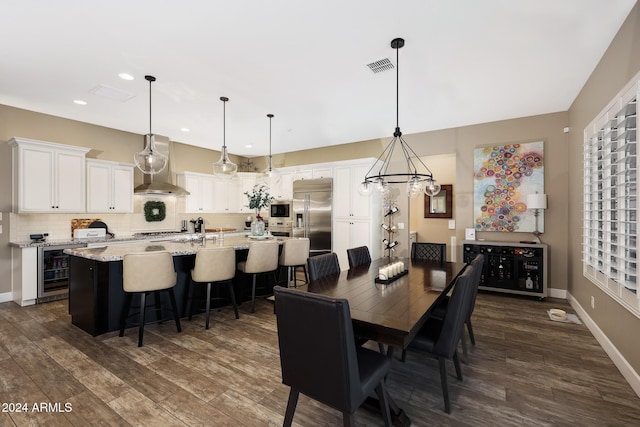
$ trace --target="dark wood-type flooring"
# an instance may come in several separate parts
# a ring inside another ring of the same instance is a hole
[[[231,308],[212,313],[211,330],[204,330],[204,314],[195,316],[193,321],[183,321],[183,332],[178,334],[172,321],[146,327],[144,348],[137,348],[137,329],[129,329],[123,339],[112,333],[94,338],[70,324],[66,300],[22,308],[12,303],[0,303],[0,400],[5,411],[9,403],[27,403],[30,412],[0,412],[0,426],[45,425],[49,426],[128,425],[173,426],[281,426],[289,390],[281,381],[275,320],[272,303],[260,300],[255,314],[249,314],[249,303],[241,304],[240,320],[235,320]],[[452,364],[448,364],[452,415],[444,414],[437,361],[416,352],[408,352],[406,364],[395,359],[388,379],[389,391],[417,426],[640,426],[640,400],[584,325],[550,322],[545,310],[554,307],[573,312],[565,301],[549,299],[545,301],[480,292],[473,320],[478,343],[470,354],[469,365],[463,365],[463,382],[456,380]],[[301,395],[293,424],[304,426],[342,425],[341,414]],[[384,425],[374,413],[361,409],[356,414],[357,425]],[[58,403],[63,411],[68,403],[70,412],[32,412],[33,404]]]

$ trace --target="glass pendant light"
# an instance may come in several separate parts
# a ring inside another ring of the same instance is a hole
[[[151,120],[152,116],[151,111],[151,86],[152,82],[157,81],[155,77],[146,74],[145,78],[149,83],[149,134],[146,135],[146,140],[145,149],[141,152],[134,154],[134,160],[137,167],[145,174],[156,174],[164,170],[168,163],[168,157],[156,150],[155,145],[154,135],[152,132]]]
[[[226,123],[226,103],[230,99],[226,97],[220,97],[220,99],[223,103],[223,144],[221,152],[221,156],[219,160],[212,164],[214,174],[221,177],[231,177],[235,176],[238,168],[237,164],[234,163],[229,159],[226,144],[226,131],[225,127]]]
[[[440,185],[436,183],[436,180],[432,179],[428,181],[427,181],[426,185],[424,189],[424,193],[429,196],[434,196],[440,193],[441,187]]]
[[[261,173],[261,178],[266,185],[270,187],[277,184],[280,180],[280,175],[277,170],[273,168],[272,159],[271,142],[272,128],[271,123],[274,116],[273,114],[266,114],[269,119],[269,152],[267,168]]]

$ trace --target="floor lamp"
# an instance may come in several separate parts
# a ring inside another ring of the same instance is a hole
[[[535,230],[533,233],[535,237],[534,241],[537,243],[541,243],[539,236],[542,234],[538,229],[538,224],[539,210],[547,208],[547,195],[536,192],[535,194],[529,194],[527,197],[527,210],[534,210],[535,222]]]

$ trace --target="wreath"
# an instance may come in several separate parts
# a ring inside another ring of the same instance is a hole
[[[160,201],[149,201],[145,203],[144,208],[145,220],[148,222],[152,222],[163,221],[166,216],[166,207],[164,202]]]

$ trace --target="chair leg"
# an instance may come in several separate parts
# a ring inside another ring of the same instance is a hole
[[[156,320],[158,323],[162,323],[161,299],[160,292],[155,290],[154,294],[155,306]]]
[[[146,299],[146,292],[141,292],[140,310],[139,331],[138,343],[138,347],[142,347],[143,342],[144,326],[145,319]]]
[[[386,427],[390,427],[392,425],[391,420],[390,410],[387,392],[386,387],[384,380],[383,379],[375,390],[378,397],[382,414]]]
[[[173,287],[168,289],[168,291],[172,307],[173,315],[175,320],[177,331],[177,332],[181,332],[181,328],[180,319],[177,307],[177,305],[174,292]]]
[[[287,281],[286,286],[287,288],[290,287],[291,277],[291,267],[289,266],[286,267],[287,273]],[[294,276],[294,281],[295,279],[295,274]]]
[[[441,381],[441,385],[445,406],[445,412],[450,415],[450,408],[448,390],[447,380],[446,365],[446,361],[444,357],[438,357],[440,371]]]
[[[305,278],[305,283],[308,284],[309,282],[309,281],[306,265],[302,265],[303,270]]]
[[[407,350],[403,348],[400,360],[404,363],[406,360],[406,354]]]
[[[126,320],[128,316],[132,302],[133,294],[129,292],[127,292],[125,297],[125,301],[122,309],[120,323],[121,326],[119,336],[123,338],[124,334],[126,324]]]
[[[186,313],[188,317],[188,320],[191,321],[192,319],[192,308],[193,302],[194,286],[195,288],[194,283],[190,280],[189,279],[188,285],[189,289],[188,294],[186,309]]]
[[[299,395],[299,391],[292,387],[289,396],[283,424],[283,427],[289,427],[291,426],[297,403]]]
[[[239,319],[239,315],[238,306],[235,298],[235,294],[232,280],[228,280],[228,287],[231,300],[234,310],[236,319]]]
[[[205,329],[209,329],[210,312],[211,296],[211,282],[208,282],[207,285],[206,307],[206,312]]]
[[[462,380],[462,376],[461,369],[458,356],[457,351],[456,351],[453,356],[454,367],[455,367],[457,379],[460,380]]]
[[[252,279],[252,292],[251,309],[251,313],[254,313],[255,311],[255,302],[256,282],[256,278],[257,274],[255,273],[254,272]]]
[[[471,320],[470,318],[466,320],[467,328],[470,340],[472,345],[475,346],[475,339],[472,326]]]
[[[343,426],[346,427],[355,427],[354,417],[353,416],[354,414],[343,412]]]
[[[463,362],[464,364],[468,364],[468,357],[467,344],[466,337],[463,329],[463,332],[460,339],[463,353]]]

